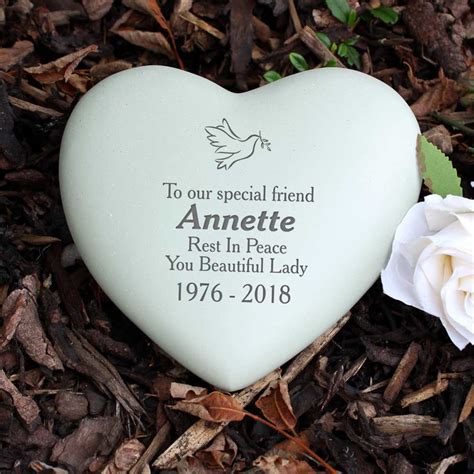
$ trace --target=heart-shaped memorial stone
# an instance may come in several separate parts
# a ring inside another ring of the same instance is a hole
[[[417,201],[421,183],[416,158],[417,121],[405,101],[387,85],[360,72],[331,68],[300,73],[247,93],[231,93],[201,77],[166,67],[148,66],[119,73],[99,83],[79,101],[68,122],[61,146],[60,167],[61,194],[69,227],[84,262],[105,292],[132,321],[177,361],[207,381],[223,389],[234,390],[250,384],[295,355],[340,318],[376,280],[388,257],[395,229],[410,206]]]

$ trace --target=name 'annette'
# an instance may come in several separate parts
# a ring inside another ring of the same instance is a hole
[[[176,229],[184,229],[186,224],[190,228],[196,230],[205,230],[209,229],[216,230],[234,230],[251,231],[253,230],[264,231],[268,230],[272,232],[280,230],[284,232],[289,232],[294,230],[295,218],[291,216],[280,217],[279,211],[274,211],[270,214],[266,211],[262,211],[257,215],[248,215],[241,217],[236,214],[221,215],[217,214],[207,214],[200,217],[196,203],[192,204],[189,209],[176,227]]]

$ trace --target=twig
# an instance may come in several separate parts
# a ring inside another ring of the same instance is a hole
[[[22,110],[39,113],[52,117],[62,117],[63,113],[50,108],[31,103],[27,101],[11,96],[8,96],[9,101],[11,105]]]
[[[140,459],[131,470],[129,474],[142,474],[146,465],[150,463],[150,462],[164,443],[171,429],[171,425],[167,420],[156,434],[148,447]]]
[[[309,26],[305,26],[299,33],[300,38],[303,43],[323,62],[334,61],[338,67],[345,67],[343,63],[336,57],[316,35],[315,31],[311,28]]]
[[[452,127],[457,129],[466,135],[472,137],[474,137],[474,129],[466,126],[459,121],[452,119],[441,114],[437,112],[433,112],[432,116],[441,123]]]
[[[153,467],[159,469],[166,469],[173,468],[179,460],[192,454],[206,445],[223,430],[227,423],[218,424],[214,424],[201,420],[199,420],[184,433],[165,451],[159,456],[153,464]],[[309,346],[298,355],[290,365],[282,378],[289,383],[305,368],[318,352],[319,352],[327,345],[346,323],[350,317],[350,313],[348,313],[319,337]],[[236,397],[245,408],[264,388],[272,382],[280,377],[280,371],[274,371],[240,392]]]
[[[178,15],[179,17],[188,22],[192,24],[198,28],[205,31],[219,40],[224,45],[226,41],[226,35],[219,30],[203,20],[189,11],[184,11]]]
[[[296,31],[296,32],[300,32],[302,29],[302,24],[297,12],[295,5],[294,0],[289,0],[288,2],[289,6],[289,10],[292,21],[293,24]]]

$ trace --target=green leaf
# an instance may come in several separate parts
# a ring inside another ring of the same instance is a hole
[[[360,55],[356,48],[352,46],[348,46],[347,49],[347,60],[349,65],[354,66],[356,66],[359,70],[361,67],[361,62]]]
[[[322,43],[329,49],[331,46],[331,41],[329,37],[324,33],[320,32],[316,32],[315,34]]]
[[[328,60],[324,65],[324,67],[336,67],[337,65],[337,64],[336,60],[332,59],[330,60]]]
[[[309,67],[304,57],[298,53],[292,52],[289,55],[290,62],[291,62],[295,69],[301,72],[309,69]]]
[[[423,179],[430,192],[445,197],[449,194],[457,196],[462,196],[462,189],[460,183],[460,179],[449,158],[440,151],[437,147],[432,144],[423,136],[419,134],[417,150],[418,158]]]
[[[326,3],[333,16],[340,21],[347,25],[349,16],[351,9],[347,1],[348,0],[326,0]]]
[[[272,70],[268,71],[263,75],[263,77],[268,83],[274,82],[280,79],[281,79],[281,75],[277,72]]]
[[[375,8],[370,10],[371,14],[376,18],[387,24],[391,25],[397,23],[399,16],[397,12],[393,9],[389,7],[381,6],[382,7]]]
[[[357,22],[357,14],[355,10],[353,9],[351,9],[347,18],[347,24],[349,27],[350,28],[354,27]]]
[[[349,46],[353,46],[359,41],[359,37],[357,35],[356,37],[349,39],[348,39],[343,42]]]
[[[347,54],[348,47],[346,43],[341,43],[339,46],[337,51],[338,55],[344,58],[346,58],[348,53]]]

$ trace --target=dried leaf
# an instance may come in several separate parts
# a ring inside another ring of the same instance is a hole
[[[169,27],[167,22],[161,11],[161,9],[155,0],[123,0],[123,4],[128,7],[135,10],[151,15],[164,30],[169,31]]]
[[[113,32],[118,35],[130,43],[154,52],[160,54],[164,55],[171,59],[174,59],[174,54],[170,46],[168,41],[162,33],[158,32],[141,31],[127,28],[122,28]]]
[[[183,36],[186,34],[187,26],[188,26],[185,20],[180,17],[181,14],[189,11],[193,5],[193,0],[177,0],[175,3],[172,14],[170,23],[174,33],[177,36]]]
[[[187,456],[181,460],[176,466],[177,472],[179,474],[209,474],[209,471],[200,460],[193,456]]]
[[[211,470],[215,470],[219,469],[225,471],[231,467],[234,461],[238,451],[238,448],[235,442],[225,433],[220,433],[214,440],[210,446],[196,453],[196,458],[200,460],[204,465],[206,467]]]
[[[441,110],[453,106],[458,100],[460,96],[459,88],[454,80],[442,76],[439,82],[428,90],[410,107],[417,118],[430,115],[432,112]]]
[[[95,21],[100,19],[104,17],[108,13],[111,8],[113,4],[113,0],[82,0],[82,3],[85,9],[90,20]]]
[[[200,387],[180,383],[172,382],[170,388],[170,394],[172,398],[185,399],[192,399],[207,394],[207,389]]]
[[[212,392],[212,393],[189,400],[180,401],[170,407],[173,409],[183,411],[191,414],[207,421],[218,422],[240,421],[246,416],[242,404],[233,396],[224,394],[220,392]]]
[[[87,55],[98,51],[98,46],[94,44],[62,57],[54,61],[41,65],[33,67],[25,68],[25,71],[33,76],[38,81],[45,84],[51,84],[64,79],[66,83],[78,65]]]
[[[447,128],[443,125],[438,125],[424,132],[423,134],[428,140],[430,142],[442,151],[443,153],[448,155],[452,153],[453,149],[453,146],[450,133]]]
[[[288,386],[286,382],[281,380],[269,386],[255,404],[262,412],[265,417],[279,428],[285,430],[293,430],[297,421],[292,408],[288,390]]]
[[[32,42],[24,40],[15,42],[13,46],[9,48],[0,48],[0,69],[6,71],[7,71],[17,64],[21,62],[23,58],[24,58],[34,51],[34,46]]]
[[[274,445],[273,449],[275,449],[289,453],[294,456],[299,457],[307,454],[307,450],[306,452],[301,445],[301,444],[309,448],[309,440],[308,436],[305,432],[299,433],[298,439],[299,443],[289,439],[286,439]],[[320,420],[317,424],[322,424]],[[330,415],[329,413],[325,415]]]

